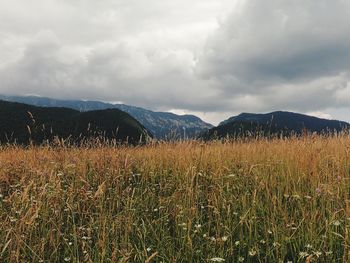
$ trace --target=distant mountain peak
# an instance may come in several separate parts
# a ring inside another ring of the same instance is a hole
[[[128,113],[141,123],[145,128],[153,134],[157,139],[163,139],[194,138],[202,132],[213,127],[214,126],[203,121],[195,115],[179,115],[169,112],[159,112],[153,111],[139,107],[122,104],[115,104],[98,101],[82,100],[70,100],[54,99],[45,97],[29,96],[0,96],[0,99],[8,101],[19,102],[36,106],[49,107],[62,107],[69,108],[84,112],[85,111],[109,109],[110,108],[116,108]]]
[[[338,132],[344,129],[350,129],[350,124],[343,121],[325,119],[299,113],[284,111],[275,111],[268,113],[242,113],[236,116],[234,116],[222,122],[216,127],[209,130],[202,136],[209,138],[213,136],[221,137],[230,136],[240,136],[246,133],[254,133],[259,132],[263,134],[282,134],[286,135],[291,134],[300,134],[306,130],[310,132],[323,133]]]

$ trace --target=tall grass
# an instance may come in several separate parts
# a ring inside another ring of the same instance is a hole
[[[25,148],[13,146],[3,147],[0,152],[0,262],[216,262],[328,262],[350,262],[350,138],[346,136],[320,137],[312,137],[269,140],[232,141],[203,143],[194,141],[175,143],[156,143],[141,147],[111,146],[86,147],[34,146]]]

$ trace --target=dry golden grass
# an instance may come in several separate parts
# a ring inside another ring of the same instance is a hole
[[[161,143],[138,147],[97,147],[93,148],[49,147],[30,147],[25,149],[13,146],[1,148],[0,156],[0,262],[216,262],[327,262],[350,262],[350,138],[346,136],[330,137],[312,137],[283,140],[261,140],[203,143],[194,141],[178,143]]]

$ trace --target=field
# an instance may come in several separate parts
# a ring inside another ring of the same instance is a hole
[[[103,146],[75,148],[71,147],[24,147],[9,146],[3,147],[0,152],[0,262],[213,262],[350,262],[350,136],[342,135],[331,137],[312,136],[288,139],[212,142],[204,143],[195,141],[172,143],[155,143],[138,147],[115,147]]]

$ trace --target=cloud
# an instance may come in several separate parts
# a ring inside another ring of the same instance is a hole
[[[318,1],[306,0],[285,1],[277,0],[255,1],[246,1],[225,20],[215,34],[211,36],[199,59],[197,74],[204,78],[218,80],[223,96],[232,98],[232,109],[264,110],[281,109],[290,109],[302,111],[319,110],[335,105],[344,106],[344,102],[338,94],[348,93],[347,89],[349,80],[350,58],[350,1],[336,0],[331,2],[324,0]]]
[[[33,94],[61,98],[97,99],[107,101],[119,101],[158,110],[171,110],[179,112],[195,113],[214,122],[243,111],[295,110],[335,117],[344,116],[344,112],[349,112],[350,83],[350,2],[343,0],[326,1],[300,0],[288,1],[276,0],[216,1],[204,0],[184,1],[157,0],[149,2],[132,0],[128,1],[56,0],[50,1],[34,0],[25,2],[18,0],[9,1],[0,0],[0,93],[11,94]]]

